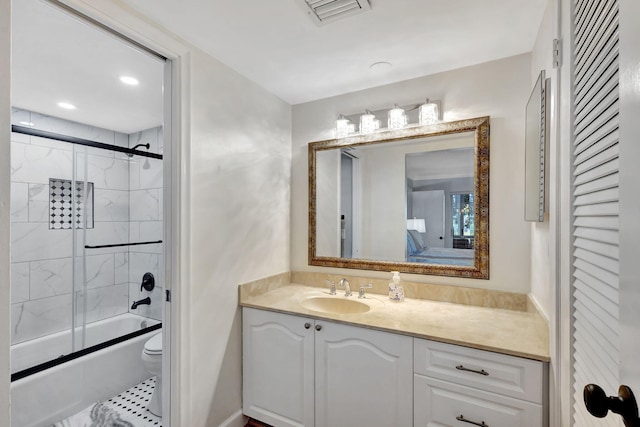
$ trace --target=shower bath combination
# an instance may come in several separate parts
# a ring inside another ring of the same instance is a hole
[[[52,424],[83,410],[92,403],[114,397],[113,390],[124,391],[156,375],[156,387],[161,387],[163,286],[164,268],[162,197],[163,189],[162,139],[162,127],[126,134],[54,118],[45,121],[47,129],[22,126],[19,121],[37,122],[32,112],[15,108],[12,112],[11,218],[12,222],[11,268],[12,322],[11,370],[12,378],[12,419],[15,425],[25,426],[43,422]],[[42,404],[40,397],[49,394],[54,384],[61,381],[70,385]],[[161,393],[157,394],[153,414],[161,417]],[[79,376],[78,369],[96,374]],[[97,140],[85,139],[88,134],[97,136]],[[118,141],[117,146],[102,141]]]

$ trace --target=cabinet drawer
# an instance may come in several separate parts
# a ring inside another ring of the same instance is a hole
[[[543,363],[536,361],[485,351],[420,339],[415,339],[414,346],[414,373],[449,381],[463,385],[541,404],[543,400],[542,382],[543,378]]]
[[[486,427],[542,427],[543,410],[541,405],[467,387],[417,375],[414,375],[414,425],[424,427],[472,427],[479,425]]]

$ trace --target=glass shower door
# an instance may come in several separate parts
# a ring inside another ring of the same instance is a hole
[[[130,169],[133,159],[124,153],[96,147],[77,146],[74,169],[76,194],[74,205],[75,236],[74,241],[75,260],[74,281],[74,352],[101,344],[140,329],[140,322],[114,321],[117,317],[128,313],[131,304],[129,296],[130,283],[129,279],[130,203]],[[123,140],[123,145],[129,141]]]
[[[13,130],[11,134],[11,331],[11,371],[13,375],[72,352],[73,259],[73,231],[68,210],[63,209],[72,205],[73,157],[73,146],[68,143],[36,137]],[[12,113],[12,123],[38,123],[38,118],[33,113],[13,108]]]

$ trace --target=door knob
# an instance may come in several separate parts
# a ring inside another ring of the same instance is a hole
[[[609,411],[613,412],[622,416],[625,427],[640,427],[640,420],[638,417],[638,407],[634,396],[631,390],[628,386],[622,385],[619,387],[618,396],[613,396],[607,397],[603,389],[597,385],[593,384],[588,384],[584,389],[583,396],[587,410],[595,417],[602,418],[606,416]]]

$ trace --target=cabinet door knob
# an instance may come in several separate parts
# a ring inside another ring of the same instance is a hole
[[[304,328],[307,329],[309,329],[311,326],[311,324],[307,322],[307,323],[304,324]]]
[[[320,331],[322,328],[322,326],[320,325],[316,325],[315,327],[316,331]]]

